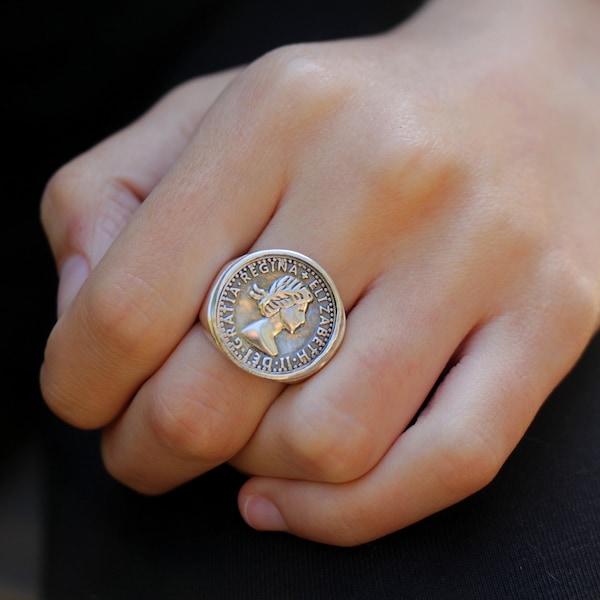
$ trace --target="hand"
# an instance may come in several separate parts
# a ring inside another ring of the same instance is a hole
[[[61,273],[59,320],[49,339],[41,380],[45,400],[60,417],[79,427],[104,427],[103,454],[107,468],[117,479],[144,493],[162,493],[226,461],[252,476],[240,491],[240,508],[248,523],[260,529],[282,529],[310,539],[341,545],[358,544],[404,527],[468,496],[490,482],[515,447],[547,396],[575,363],[598,326],[600,299],[600,174],[595,159],[600,151],[598,44],[596,32],[600,8],[591,2],[556,2],[540,13],[539,2],[437,1],[399,29],[373,38],[286,47],[269,53],[241,71],[202,79],[174,92],[144,118],[63,168],[49,184],[43,200],[43,221]],[[253,377],[229,362],[197,321],[198,310],[222,264],[246,251],[280,247],[312,256],[334,277],[349,315],[346,338],[334,360],[305,383],[288,387]]]

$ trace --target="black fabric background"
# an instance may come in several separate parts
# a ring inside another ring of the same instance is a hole
[[[415,8],[411,3],[375,0],[285,2],[228,0],[109,3],[93,0],[86,3],[7,4],[2,8],[4,72],[4,182],[8,182],[1,219],[4,266],[2,297],[5,335],[4,394],[0,401],[0,465],[25,438],[38,437],[44,445],[47,469],[44,598],[51,600],[90,599],[358,599],[600,599],[600,382],[600,341],[596,338],[576,368],[546,403],[530,430],[495,481],[479,494],[410,528],[358,548],[342,549],[316,544],[281,534],[255,533],[243,523],[236,509],[236,493],[244,477],[225,466],[169,494],[158,498],[142,498],[108,478],[99,460],[97,432],[79,432],[59,422],[44,407],[36,381],[46,335],[53,324],[56,275],[38,219],[39,199],[45,182],[56,168],[135,117],[174,84],[190,76],[250,61],[269,49],[285,43],[352,36],[380,31],[398,22]]]

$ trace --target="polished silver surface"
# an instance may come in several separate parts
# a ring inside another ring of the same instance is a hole
[[[310,376],[323,367],[338,349],[345,331],[345,314],[343,305],[332,280],[322,268],[310,258],[289,250],[268,250],[246,255],[228,264],[218,278],[211,292],[208,307],[208,321],[212,335],[219,346],[239,367],[258,376],[286,382],[296,382]]]

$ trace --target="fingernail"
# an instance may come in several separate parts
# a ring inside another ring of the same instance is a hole
[[[60,317],[68,307],[89,275],[90,269],[87,261],[85,257],[81,255],[73,255],[64,262],[60,272],[60,276],[57,295],[57,317]]]
[[[245,501],[243,514],[244,518],[248,524],[255,529],[259,530],[280,531],[287,531],[288,528],[278,508],[269,500],[260,496],[251,496]]]

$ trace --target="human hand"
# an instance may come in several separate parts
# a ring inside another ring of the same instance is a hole
[[[466,0],[451,5],[470,9],[447,14],[448,1],[433,3],[414,20],[389,34],[361,40],[294,46],[271,52],[240,73],[220,96],[205,93],[205,79],[178,91],[152,114],[65,167],[50,183],[43,201],[43,219],[59,267],[65,264],[59,297],[61,316],[49,339],[41,380],[46,401],[59,416],[78,427],[105,427],[103,450],[107,470],[126,484],[145,493],[162,493],[225,461],[254,476],[241,488],[240,510],[250,524],[260,529],[283,529],[307,538],[340,545],[359,544],[406,526],[477,491],[495,476],[549,393],[574,364],[598,326],[600,297],[599,174],[593,159],[600,150],[600,121],[595,109],[600,94],[594,22],[599,8],[585,3],[533,14],[535,2],[497,9],[485,1],[473,7]],[[227,361],[197,321],[198,307],[223,263],[245,251],[279,247],[293,249],[315,258],[334,278],[349,314],[345,343],[327,367],[304,383],[288,387],[252,377]],[[180,127],[167,120],[190,116],[184,132],[165,155],[163,141]],[[562,10],[577,18],[576,33],[564,25]],[[214,80],[219,91],[230,77]],[[432,390],[432,398],[410,426]]]

